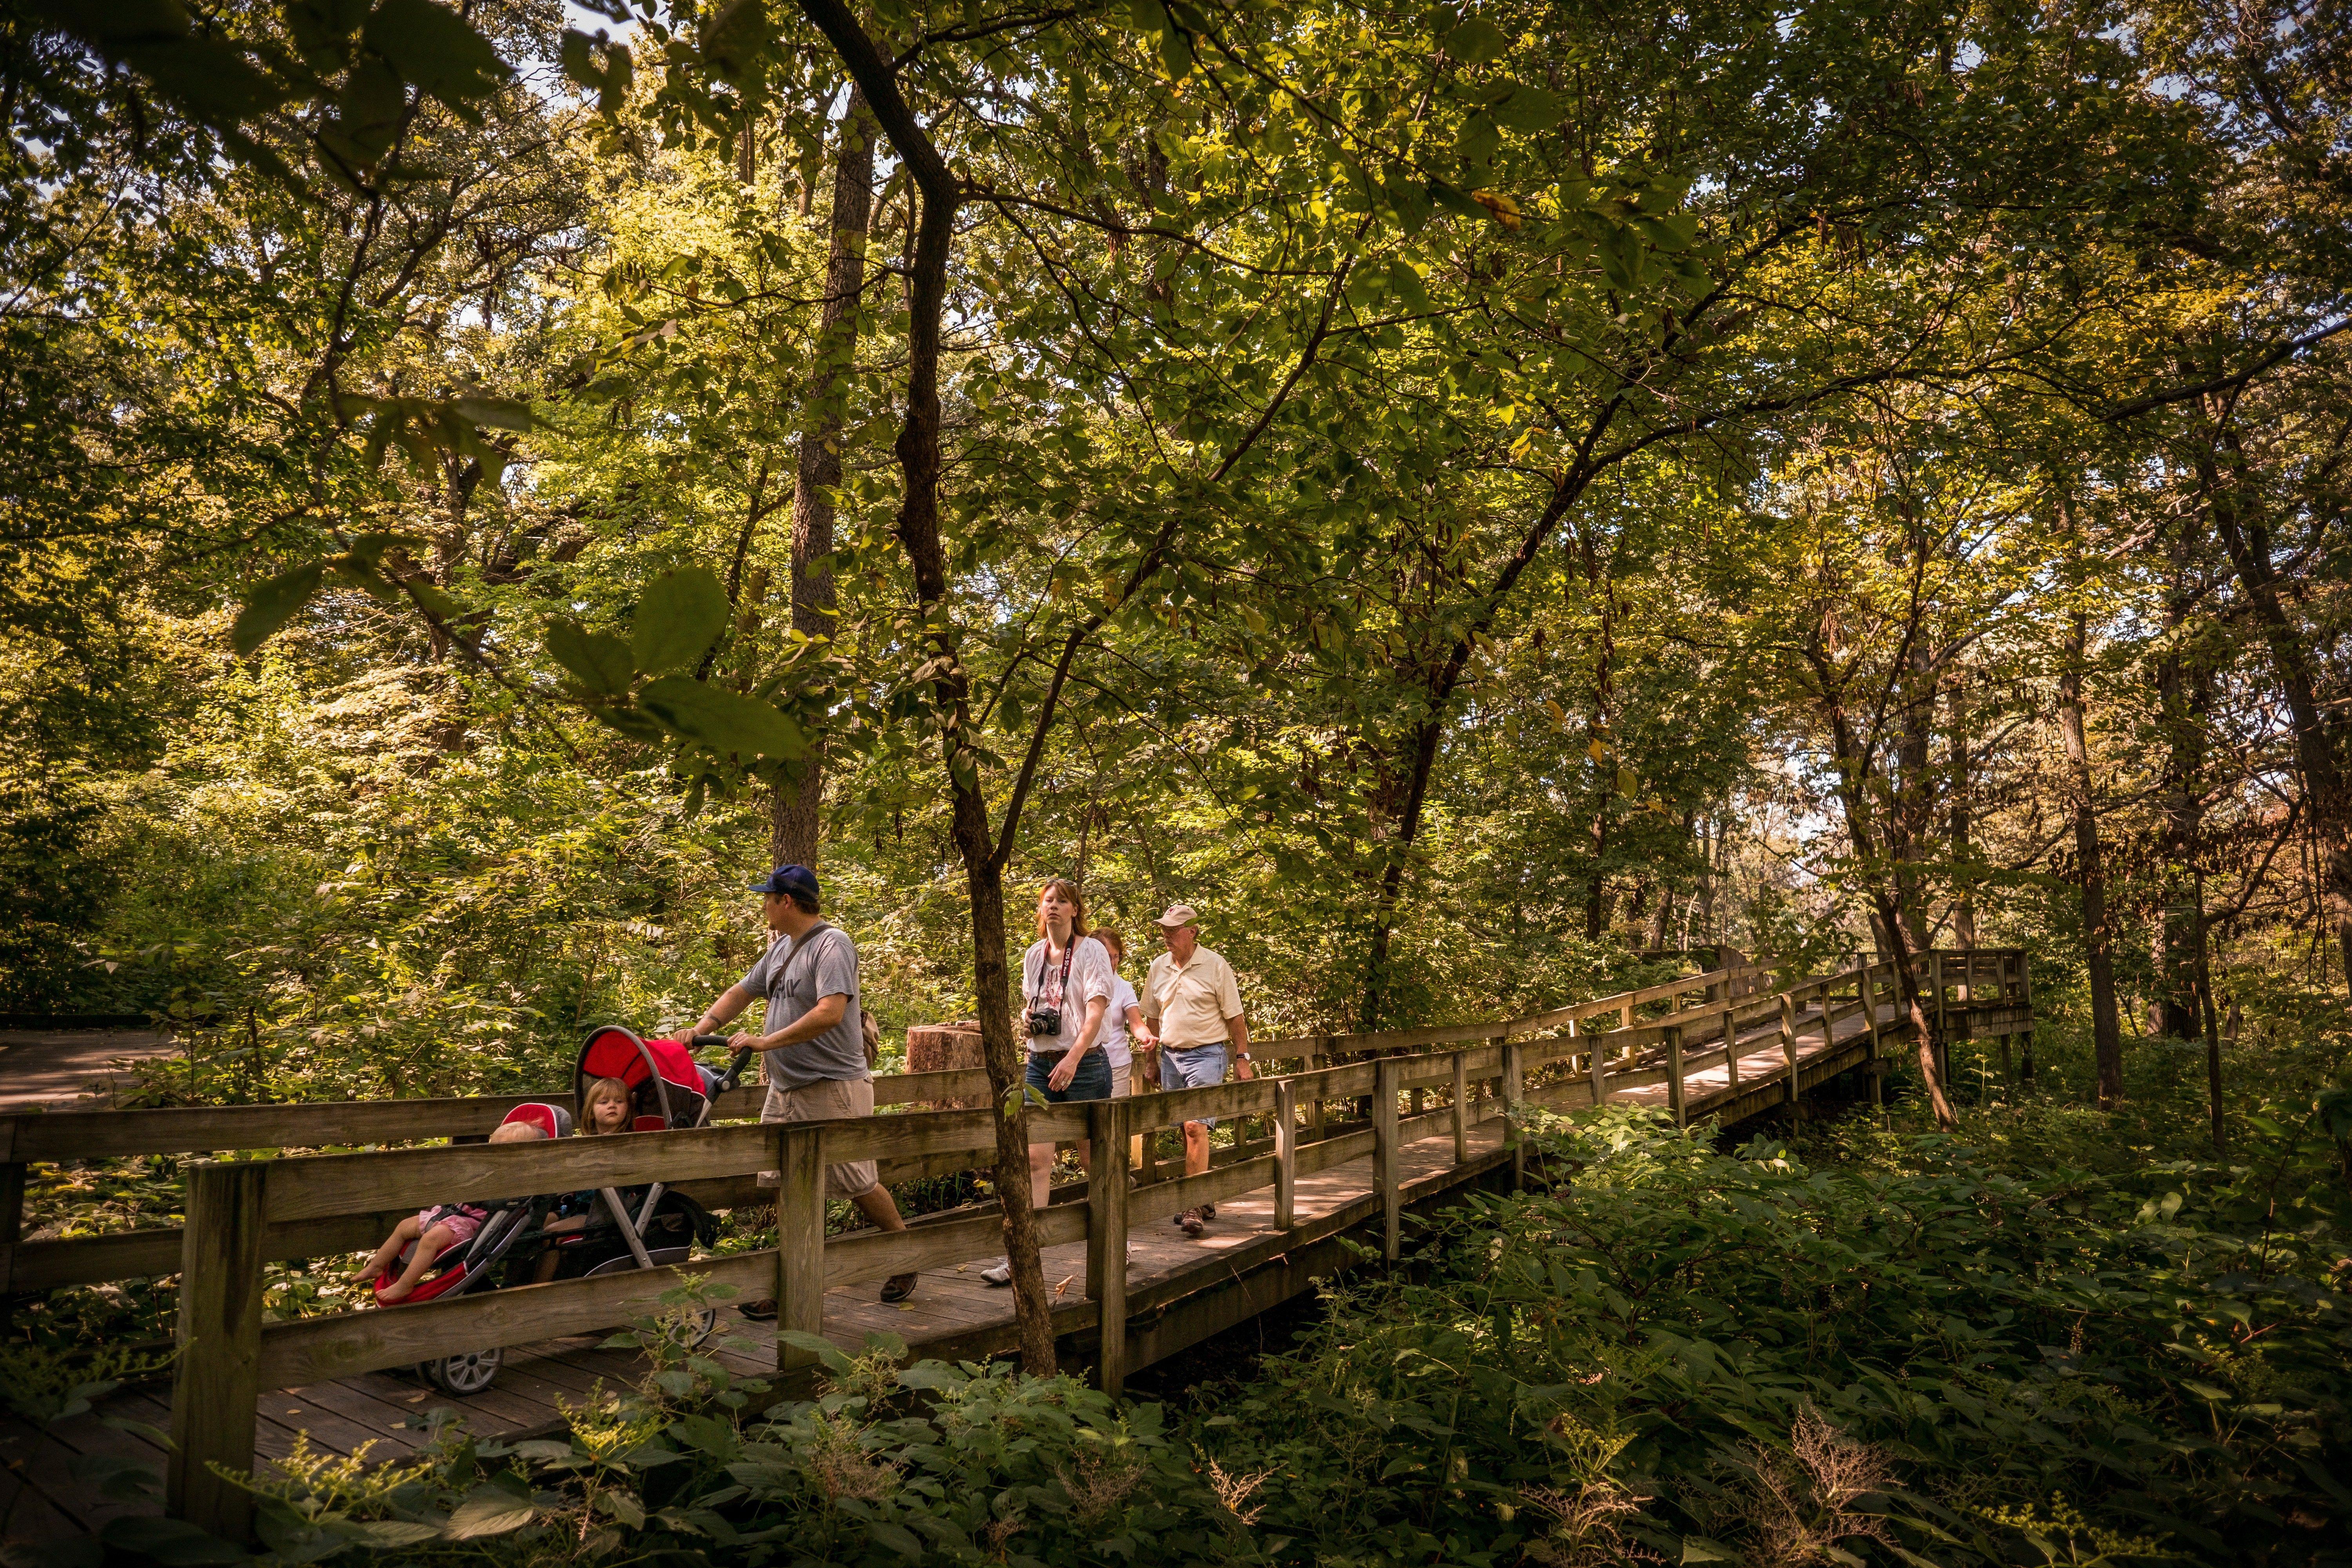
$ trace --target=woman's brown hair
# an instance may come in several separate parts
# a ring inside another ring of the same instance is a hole
[[[1036,922],[1036,933],[1041,939],[1048,935],[1048,927],[1042,907],[1047,892],[1058,892],[1071,903],[1074,910],[1071,927],[1073,944],[1087,934],[1086,910],[1084,896],[1076,883],[1066,879],[1055,877],[1047,879],[1041,887],[1038,898],[1040,907]]]
[[[1098,928],[1090,933],[1093,939],[1103,944],[1107,952],[1111,958],[1114,971],[1123,964],[1124,955],[1124,942],[1117,929],[1106,925]]]

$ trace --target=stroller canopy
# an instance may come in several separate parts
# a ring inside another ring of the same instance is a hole
[[[546,1138],[554,1139],[569,1136],[572,1128],[572,1112],[558,1105],[541,1101],[516,1106],[502,1118],[501,1125],[519,1123],[535,1126]]]
[[[709,1104],[709,1079],[684,1042],[671,1039],[644,1039],[624,1026],[606,1025],[590,1031],[575,1068],[575,1108],[592,1079],[619,1079],[630,1090],[630,1130],[637,1131],[689,1129],[702,1125]]]

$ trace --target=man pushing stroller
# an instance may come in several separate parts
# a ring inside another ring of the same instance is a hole
[[[739,1033],[730,1041],[734,1049],[761,1051],[768,1090],[760,1121],[772,1124],[872,1116],[874,1097],[859,996],[857,953],[849,935],[822,920],[819,882],[809,868],[788,864],[750,886],[762,896],[762,917],[777,938],[740,982],[730,987],[695,1024],[694,1035],[714,1034],[756,1000],[765,998],[764,1033]],[[881,1231],[905,1229],[890,1193],[878,1183],[875,1161],[832,1163],[825,1173],[828,1195],[848,1199]],[[908,1272],[886,1279],[879,1296],[884,1302],[902,1302],[914,1293],[918,1276]],[[776,1317],[777,1302],[769,1297],[741,1306],[743,1315],[762,1321]],[[761,1185],[775,1184],[775,1172],[761,1173]]]

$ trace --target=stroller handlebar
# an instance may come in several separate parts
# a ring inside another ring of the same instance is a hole
[[[747,1063],[755,1053],[751,1049],[746,1048],[735,1052],[727,1068],[713,1086],[715,1092],[725,1092],[738,1087]],[[711,1046],[722,1047],[728,1044],[729,1036],[696,1036],[691,1044],[698,1049]]]

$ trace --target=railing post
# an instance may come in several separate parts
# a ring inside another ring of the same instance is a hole
[[[1948,1035],[1947,1014],[1945,996],[1944,954],[1941,950],[1932,950],[1929,956],[1931,979],[1935,1001],[1934,1011],[1937,1034],[1939,1044]],[[1945,1079],[1948,1089],[1948,1074],[1945,1073]]]
[[[248,1471],[254,1464],[264,1284],[262,1255],[268,1162],[201,1163],[185,1167],[186,1192],[178,1329],[179,1355],[174,1371],[167,1483],[167,1512],[227,1541],[243,1542],[251,1537],[252,1496],[213,1472],[212,1464],[235,1471]]]
[[[1468,1134],[1472,1118],[1470,1108],[1466,1102],[1470,1088],[1466,1067],[1466,1052],[1457,1049],[1452,1057],[1453,1127],[1454,1163],[1457,1166],[1466,1163],[1468,1158]],[[1499,1046],[1507,1041],[1507,1037],[1497,1037],[1495,1043]]]
[[[1606,1092],[1606,1068],[1600,1045],[1595,1040],[1585,1053],[1588,1075],[1590,1079],[1592,1103],[1597,1108],[1604,1102]]]
[[[1679,1026],[1664,1026],[1664,1040],[1669,1078],[1667,1081],[1669,1109],[1677,1128],[1687,1126],[1683,1065],[1682,1036]]]
[[[1799,1100],[1798,1071],[1799,1068],[1794,999],[1789,992],[1783,991],[1779,994],[1780,1021],[1780,1035],[1786,1072],[1785,1100],[1794,1115]]]
[[[1739,1073],[1738,1055],[1738,1034],[1734,1007],[1727,1004],[1723,1010],[1721,1020],[1721,1033],[1726,1059],[1728,1089],[1735,1091],[1739,1088]]]
[[[1396,1262],[1401,1255],[1401,1194],[1397,1098],[1400,1058],[1385,1057],[1377,1059],[1373,1115],[1374,1138],[1373,1170],[1376,1191],[1383,1202],[1383,1256],[1389,1262]]]
[[[1321,1141],[1325,1135],[1326,1109],[1323,1097],[1318,1092],[1310,1100],[1307,1114],[1308,1131],[1313,1141]],[[1327,1068],[1333,1065],[1329,1053],[1328,1037],[1318,1037],[1316,1041],[1314,1063],[1319,1068]]]
[[[1088,1111],[1092,1169],[1089,1175],[1087,1264],[1088,1298],[1097,1304],[1098,1384],[1103,1392],[1116,1397],[1123,1393],[1127,1357],[1126,1307],[1129,1184],[1127,1178],[1129,1100],[1114,1099],[1091,1102]],[[1279,1102],[1286,1108],[1286,1082],[1277,1089]],[[1280,1125],[1276,1131],[1277,1150],[1286,1140]]]
[[[1277,1231],[1288,1231],[1295,1224],[1297,1163],[1296,1089],[1292,1079],[1286,1078],[1276,1081],[1276,1100],[1275,1135],[1276,1183],[1274,1226]]]
[[[1867,1035],[1867,1054],[1865,1069],[1872,1106],[1875,1108],[1883,1106],[1883,1068],[1878,1006],[1877,964],[1865,964],[1860,993],[1864,1003]]]
[[[823,1328],[824,1201],[821,1123],[778,1123],[777,1252],[777,1367],[780,1374],[794,1374],[818,1363],[816,1352],[787,1344],[782,1335],[789,1330],[821,1335]]]
[[[2019,985],[2020,991],[2019,1005],[2026,1013],[2025,1028],[2021,1033],[2021,1059],[2020,1068],[2021,1082],[2031,1083],[2034,1077],[2034,1038],[2030,968],[2030,953],[2021,950],[2018,959]]]
[[[1506,1040],[1501,1048],[1501,1084],[1506,1113],[1505,1139],[1512,1152],[1512,1179],[1515,1191],[1525,1185],[1526,1163],[1523,1102],[1525,1098],[1524,1046]],[[1598,1054],[1593,1058],[1597,1084],[1599,1078]]]
[[[13,1269],[13,1250],[22,1238],[22,1220],[27,1176],[27,1164],[14,1160],[15,1118],[0,1118],[0,1309],[4,1309],[8,1291],[8,1280]]]

